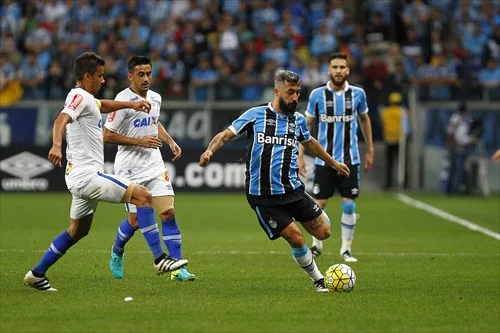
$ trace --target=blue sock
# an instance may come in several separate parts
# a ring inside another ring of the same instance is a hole
[[[118,255],[122,256],[123,254],[125,245],[130,239],[134,234],[136,230],[129,224],[128,219],[126,219],[120,223],[116,237],[115,243],[113,247],[113,252]]]
[[[68,249],[76,243],[70,236],[67,231],[64,231],[54,239],[49,248],[45,253],[39,262],[32,270],[35,276],[44,276],[47,270],[60,258],[65,254]]]
[[[172,219],[166,220],[162,222],[162,235],[170,256],[177,259],[182,259],[182,254],[181,247],[182,243],[180,231],[178,228],[175,217]]]
[[[137,214],[138,224],[145,239],[148,244],[153,255],[155,260],[160,257],[164,254],[161,243],[159,235],[158,226],[155,219],[154,210],[152,207],[137,207]]]

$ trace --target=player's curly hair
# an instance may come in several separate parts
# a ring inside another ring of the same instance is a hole
[[[92,52],[85,52],[76,58],[74,64],[74,69],[73,69],[75,77],[77,81],[83,80],[85,73],[88,73],[92,75],[97,71],[97,66],[105,66],[105,60],[98,55]]]

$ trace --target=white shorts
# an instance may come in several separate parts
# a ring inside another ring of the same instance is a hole
[[[118,203],[122,202],[123,197],[131,181],[118,176],[105,174],[100,172],[93,173],[86,180],[71,188],[70,191],[73,196],[70,213],[70,219],[78,219],[91,214],[95,213],[99,201]]]
[[[138,182],[136,183],[146,187],[149,190],[153,197],[166,196],[175,196],[174,190],[169,178],[167,174],[165,173],[155,178],[146,181]],[[125,208],[127,212],[132,213],[136,213],[137,211],[135,205],[129,203],[125,203]]]

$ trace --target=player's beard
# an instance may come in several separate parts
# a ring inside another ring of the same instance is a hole
[[[343,86],[346,80],[346,76],[342,76],[342,79],[332,76],[330,76],[331,81],[334,86],[339,87]]]
[[[296,111],[297,107],[297,103],[293,103],[287,104],[280,96],[279,101],[279,107],[282,112],[288,115],[292,114]]]

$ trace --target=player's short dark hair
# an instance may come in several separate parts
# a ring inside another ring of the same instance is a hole
[[[152,63],[150,58],[146,56],[133,56],[129,59],[128,64],[128,69],[129,73],[132,73],[135,67],[141,65],[150,65],[152,68]]]
[[[335,59],[341,59],[346,60],[346,61],[349,66],[349,62],[347,54],[339,52],[336,52],[331,54],[328,59],[328,63]]]
[[[286,70],[278,70],[276,73],[274,78],[275,86],[282,85],[285,81],[296,85],[300,85],[301,84],[301,80],[299,76],[299,75],[292,71]]]
[[[74,74],[77,81],[83,80],[85,73],[88,73],[92,75],[97,71],[97,66],[105,66],[105,60],[98,55],[92,52],[85,52],[76,58],[74,64]]]

